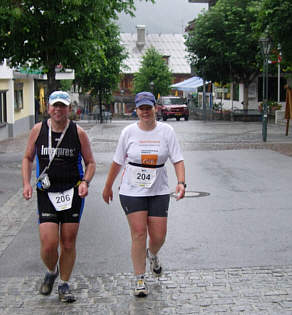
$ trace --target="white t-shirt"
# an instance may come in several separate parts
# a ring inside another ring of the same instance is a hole
[[[122,177],[119,194],[131,196],[149,196],[169,194],[168,179],[165,166],[157,168],[149,168],[133,166],[127,163],[131,162],[139,164],[156,165],[165,164],[169,157],[172,164],[183,160],[181,150],[173,129],[170,125],[163,123],[157,121],[157,125],[152,131],[145,131],[140,129],[137,123],[132,124],[123,129],[116,150],[113,160],[120,165],[126,165]]]

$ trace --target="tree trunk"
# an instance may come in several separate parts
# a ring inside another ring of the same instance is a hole
[[[247,110],[246,111],[248,110],[248,87],[249,85],[245,83],[244,84],[244,93],[243,106],[243,110]]]
[[[58,84],[55,78],[56,73],[55,70],[55,66],[51,67],[50,67],[47,74],[47,81],[48,91],[48,95],[50,95],[53,91],[57,90]]]
[[[102,106],[102,96],[100,92],[98,95],[99,102],[100,116],[100,123],[103,123],[103,119]]]

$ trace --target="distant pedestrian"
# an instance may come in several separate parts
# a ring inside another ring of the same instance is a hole
[[[176,188],[177,200],[182,199],[185,193],[185,170],[183,158],[179,145],[172,127],[167,124],[156,121],[156,100],[151,92],[141,92],[136,95],[135,100],[139,121],[125,127],[121,134],[103,192],[103,198],[108,204],[113,198],[112,186],[123,164],[124,169],[119,192],[120,201],[128,220],[132,238],[131,255],[135,274],[137,278],[134,294],[139,297],[148,296],[148,288],[145,282],[146,256],[150,262],[150,269],[155,277],[161,276],[163,269],[157,255],[165,240],[167,229],[167,220],[170,195],[165,164],[168,159],[173,163],[178,181]],[[147,249],[147,236],[149,238]]]
[[[35,98],[35,122],[36,124],[39,120],[40,108],[40,104],[37,98]]]
[[[78,121],[80,119],[81,111],[80,107],[78,107],[76,112],[77,116]]]
[[[84,206],[84,197],[87,196],[89,183],[95,172],[95,162],[92,154],[88,137],[83,129],[68,119],[71,102],[69,95],[65,92],[55,91],[50,95],[48,111],[50,118],[36,124],[31,131],[22,164],[23,190],[23,197],[28,200],[32,197],[31,175],[34,157],[37,156],[37,192],[39,223],[39,230],[41,246],[41,258],[48,269],[40,288],[40,294],[49,295],[52,291],[54,282],[60,271],[60,282],[58,288],[59,299],[64,302],[74,302],[76,297],[71,293],[68,282],[74,265],[76,254],[76,240],[80,221]],[[85,165],[85,173],[82,166],[82,157]]]

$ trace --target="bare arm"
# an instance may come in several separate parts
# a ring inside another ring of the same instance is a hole
[[[30,133],[26,149],[24,155],[22,163],[22,171],[23,193],[23,197],[27,200],[29,200],[32,196],[32,187],[30,183],[31,179],[32,170],[33,162],[35,154],[35,143],[38,137],[41,127],[41,123],[37,123],[33,128]]]
[[[81,153],[84,161],[85,167],[85,172],[83,177],[86,181],[90,182],[92,179],[95,173],[96,168],[96,164],[93,156],[90,144],[89,139],[85,131],[81,127],[77,125],[77,130],[79,138],[81,145]],[[83,198],[88,195],[88,184],[84,181],[82,181],[78,188],[79,196]]]
[[[183,160],[176,163],[174,163],[174,166],[178,182],[178,183],[181,182],[185,183],[185,169],[184,162]],[[177,195],[176,199],[177,201],[183,198],[184,198],[185,192],[185,188],[183,184],[177,184],[176,189],[176,195]]]
[[[121,165],[116,163],[117,162],[112,162],[108,175],[103,192],[103,198],[105,202],[109,204],[110,200],[111,202],[113,198],[112,186],[121,168]]]

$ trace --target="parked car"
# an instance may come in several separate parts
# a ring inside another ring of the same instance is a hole
[[[169,118],[175,118],[179,122],[180,118],[184,118],[186,120],[190,119],[189,118],[189,111],[188,107],[184,98],[172,96],[163,96],[158,99],[157,103],[158,107],[158,111],[157,113],[158,119],[162,118],[164,122],[165,121]]]

